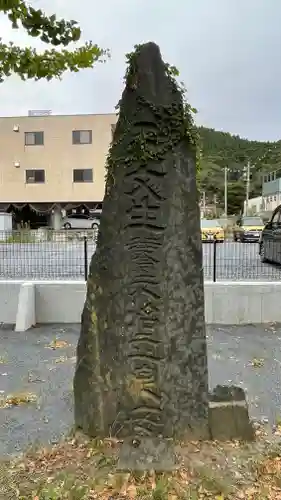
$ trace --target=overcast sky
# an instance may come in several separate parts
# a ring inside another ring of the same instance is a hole
[[[16,77],[11,77],[1,85],[0,103],[1,107],[0,115],[26,115],[29,109],[51,109],[54,114],[83,113],[104,113],[113,112],[123,87],[125,53],[130,52],[135,44],[147,41],[154,41],[160,45],[163,57],[168,62],[177,66],[188,90],[189,101],[198,109],[197,123],[253,139],[264,140],[276,140],[281,138],[281,0],[73,0],[30,0],[35,8],[44,8],[49,15],[55,12],[61,17],[79,20],[83,33],[83,37],[111,50],[111,59],[105,64],[99,64],[92,70],[85,70],[76,75],[66,74],[61,81],[47,82],[23,82]],[[4,41],[12,40],[21,44],[34,44],[34,39],[29,39],[22,30],[12,30],[7,19],[1,13],[0,22],[0,34]]]

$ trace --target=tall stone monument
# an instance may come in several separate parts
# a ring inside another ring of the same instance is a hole
[[[92,259],[87,286],[87,295],[82,317],[81,332],[77,350],[77,362],[74,384],[76,425],[91,436],[106,436],[193,439],[209,438],[208,415],[208,386],[204,306],[202,256],[198,197],[196,184],[195,148],[191,138],[190,121],[185,111],[182,94],[175,83],[168,66],[164,64],[158,46],[152,42],[137,47],[131,56],[126,78],[126,86],[121,99],[119,116],[108,158],[106,191],[96,253]]]

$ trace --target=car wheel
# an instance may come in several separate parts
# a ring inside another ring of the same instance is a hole
[[[259,253],[261,262],[264,263],[268,262],[265,255],[265,249],[264,244],[262,241],[260,244],[260,248]]]
[[[71,224],[69,223],[65,223],[64,226],[65,229],[70,229],[71,228]]]
[[[91,226],[92,229],[98,230],[99,226],[97,223],[93,223]]]

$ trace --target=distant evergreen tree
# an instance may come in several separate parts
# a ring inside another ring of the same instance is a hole
[[[228,167],[228,191],[229,213],[239,213],[243,204],[246,189],[245,182],[245,168],[249,160],[251,167],[251,172],[250,197],[261,196],[262,176],[262,172],[269,172],[281,167],[281,141],[273,142],[266,142],[252,141],[245,139],[226,133],[203,127],[198,127],[198,131],[200,139],[201,158],[199,176],[198,181],[200,190],[205,192],[207,199],[212,199],[215,193],[217,197],[218,206],[223,208],[224,200],[224,168]]]

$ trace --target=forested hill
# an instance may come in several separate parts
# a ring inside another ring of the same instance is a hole
[[[245,198],[245,168],[249,160],[251,167],[250,198],[261,194],[261,173],[281,168],[281,141],[273,142],[266,142],[252,141],[245,139],[226,133],[203,127],[198,127],[202,157],[200,164],[200,170],[199,179],[201,191],[205,191],[207,200],[211,202],[215,194],[219,206],[223,206],[224,180],[224,167],[228,167],[228,181],[229,201],[231,205],[230,212],[237,213],[241,207]]]

